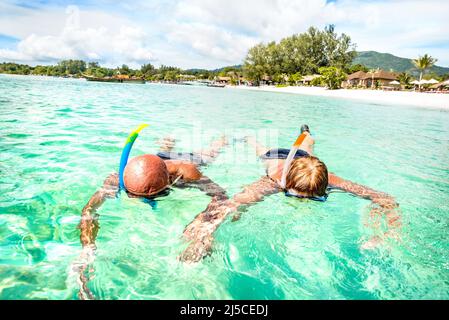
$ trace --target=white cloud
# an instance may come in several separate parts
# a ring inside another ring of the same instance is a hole
[[[320,15],[325,4],[324,0],[289,1],[285,0],[277,1],[264,1],[256,0],[242,1],[232,0],[222,1],[180,0],[175,7],[173,14],[166,26],[166,38],[174,47],[179,46],[188,51],[183,53],[185,58],[196,57],[197,61],[190,66],[198,66],[205,61],[198,61],[198,57],[210,60],[209,67],[241,63],[249,48],[259,42],[264,41],[278,40],[293,33],[306,30]],[[298,10],[303,13],[304,18],[298,20]]]
[[[177,18],[210,24],[233,30],[242,31],[246,33],[256,35],[259,39],[267,41],[278,39],[292,34],[292,33],[304,30],[309,26],[315,24],[323,24],[322,18],[323,10],[327,10],[326,0],[302,0],[298,1],[284,0],[249,0],[245,1],[237,0],[220,0],[216,1],[194,0],[182,0],[179,3],[175,13]]]
[[[63,59],[74,59],[99,60],[108,64],[116,64],[127,63],[131,65],[139,65],[154,59],[152,52],[146,42],[146,36],[142,28],[130,24],[124,25],[118,25],[113,28],[116,30],[111,30],[104,26],[82,28],[81,18],[83,14],[76,6],[70,6],[65,10],[68,15],[65,21],[65,25],[59,33],[54,35],[39,35],[32,33],[19,42],[16,50],[0,50],[0,59],[30,62],[51,62]]]
[[[239,34],[234,34],[225,29],[218,28],[214,26],[200,23],[180,23],[174,22],[171,26],[171,30],[167,37],[169,41],[189,47],[202,56],[209,57],[225,63],[234,63],[240,61],[245,54],[248,48],[255,44],[257,40],[253,38]]]
[[[440,58],[441,63],[449,65],[449,56],[448,49],[434,48],[428,43],[449,43],[449,38],[444,30],[448,30],[449,24],[447,17],[449,10],[449,2],[440,0],[420,1],[366,1],[344,0],[328,3],[324,0],[217,0],[213,1],[203,0],[180,0],[175,11],[174,20],[183,22],[174,30],[168,32],[171,34],[185,34],[177,29],[186,27],[189,31],[180,38],[182,42],[190,41],[193,51],[214,53],[218,43],[225,43],[221,36],[226,34],[235,39],[229,42],[228,51],[230,59],[237,63],[241,61],[250,44],[261,41],[279,40],[284,37],[307,30],[309,26],[323,27],[328,24],[335,24],[338,32],[346,32],[358,46],[358,50],[373,50],[392,53],[400,56],[413,57],[427,52]],[[205,36],[205,26],[214,31],[216,36]],[[246,35],[243,42],[242,35]],[[233,60],[238,55],[239,59]],[[215,58],[221,59],[220,55]]]
[[[365,4],[347,0],[341,2],[336,8],[335,15],[339,17],[336,23],[340,30],[347,32],[358,45],[358,50],[372,50],[391,53],[404,57],[415,57],[427,53],[437,57],[443,65],[449,65],[449,36],[443,31],[449,29],[449,20],[447,16],[449,9],[449,2],[436,0],[420,1],[402,1],[378,2]],[[365,25],[351,18],[357,9],[361,9],[362,15],[367,19]],[[445,43],[445,48],[440,46]]]
[[[93,5],[85,6],[77,18],[75,10],[69,8],[69,20],[64,13],[65,8],[46,7],[35,10],[0,3],[0,33],[23,39],[15,51],[0,49],[0,59],[28,61],[52,61],[64,58],[96,59],[109,65],[146,62],[150,58],[164,64],[174,64],[185,68],[194,67],[213,68],[224,65],[241,63],[248,49],[257,42],[277,41],[284,37],[307,30],[312,25],[321,28],[328,24],[335,24],[337,33],[345,32],[350,35],[358,50],[373,50],[392,53],[404,57],[413,57],[427,53],[438,58],[441,65],[449,65],[449,38],[445,31],[449,29],[449,20],[446,16],[449,11],[449,1],[441,0],[420,1],[416,0],[368,1],[344,0],[328,3],[324,0],[215,0],[137,1],[127,3],[101,2],[107,9]]]

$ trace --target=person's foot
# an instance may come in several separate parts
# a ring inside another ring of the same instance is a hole
[[[221,142],[222,146],[225,146],[229,144],[227,136],[224,134],[222,134],[219,140]]]
[[[310,130],[308,125],[307,124],[303,124],[301,127],[301,133],[304,133],[302,132],[307,131],[309,134],[310,132]]]
[[[175,145],[176,141],[173,137],[167,136],[157,141],[156,144],[159,145],[161,153],[162,152],[171,152]]]
[[[254,146],[256,143],[256,138],[253,136],[248,135],[248,136],[243,137],[243,140],[244,142]]]

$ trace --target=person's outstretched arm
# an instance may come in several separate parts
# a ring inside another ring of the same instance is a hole
[[[214,198],[205,210],[195,217],[195,218],[185,229],[183,234],[186,240],[190,241],[188,246],[178,258],[184,262],[197,262],[210,253],[213,239],[212,234],[227,217],[232,213],[237,211],[239,207],[250,205],[262,201],[264,197],[276,193],[280,190],[277,184],[268,177],[264,177],[246,187],[243,191],[237,194],[231,199],[221,201],[216,198]]]
[[[81,232],[80,235],[80,239],[83,248],[78,262],[74,263],[73,267],[77,275],[77,282],[79,283],[80,287],[78,294],[80,299],[85,300],[89,300],[96,299],[88,287],[89,278],[86,273],[89,267],[94,261],[96,247],[95,242],[99,227],[97,209],[103,204],[106,199],[115,197],[119,189],[118,186],[118,174],[111,174],[106,179],[100,189],[94,193],[82,211],[81,220],[78,226]]]
[[[218,200],[224,200],[228,199],[228,196],[226,190],[218,184],[206,176],[202,175],[198,180],[187,182],[183,181],[179,181],[174,185],[179,188],[194,188],[198,189],[203,192],[207,195]]]
[[[400,216],[398,210],[399,205],[396,201],[393,196],[383,192],[377,191],[368,187],[346,180],[331,173],[329,175],[329,186],[340,189],[365,199],[371,200],[373,204],[370,212],[371,218],[382,217],[386,218],[388,229],[384,234],[385,237],[399,238],[397,231],[401,226]],[[363,245],[363,248],[368,249],[374,247],[383,240],[381,238],[375,237]]]
[[[97,209],[102,205],[107,198],[113,198],[116,196],[119,189],[118,186],[118,174],[115,173],[108,176],[105,180],[102,187],[94,193],[83,209],[80,223],[78,227],[81,231],[80,238],[83,247],[89,245],[94,245],[97,234],[99,230]]]
[[[203,175],[198,169],[196,165],[192,163],[187,161],[173,160],[166,160],[165,163],[169,172],[171,180],[174,185],[179,188],[196,188],[204,192],[211,197],[215,197],[220,200],[228,199],[226,192],[227,191],[208,177]]]

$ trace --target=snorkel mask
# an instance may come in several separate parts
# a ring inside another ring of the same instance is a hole
[[[304,196],[300,195],[294,190],[290,189],[286,190],[286,179],[292,163],[297,152],[300,146],[307,136],[306,131],[309,132],[308,128],[307,126],[306,130],[302,130],[303,132],[298,136],[296,140],[292,146],[288,155],[285,161],[283,169],[281,178],[280,185],[285,191],[285,195],[290,197],[294,197],[304,199],[308,199],[322,202],[326,201],[327,197],[327,193],[323,196],[319,197],[313,196]]]
[[[324,202],[327,200],[328,195],[327,193],[323,196],[318,197],[314,196],[304,196],[297,194],[294,190],[290,189],[285,191],[285,195],[289,197],[295,197],[301,199],[307,199],[315,201]]]

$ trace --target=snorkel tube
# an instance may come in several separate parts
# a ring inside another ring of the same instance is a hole
[[[123,173],[124,175],[124,170],[127,164],[130,152],[134,143],[138,136],[140,131],[144,128],[148,126],[148,124],[141,124],[140,126],[133,131],[131,133],[128,137],[125,143],[125,145],[122,152],[121,157],[119,169],[119,183],[120,189],[126,189],[124,184]]]
[[[305,132],[303,132],[298,136],[296,140],[292,146],[284,164],[280,185],[284,190],[286,187],[286,178],[292,162],[296,153],[298,150],[300,146],[307,136]]]

